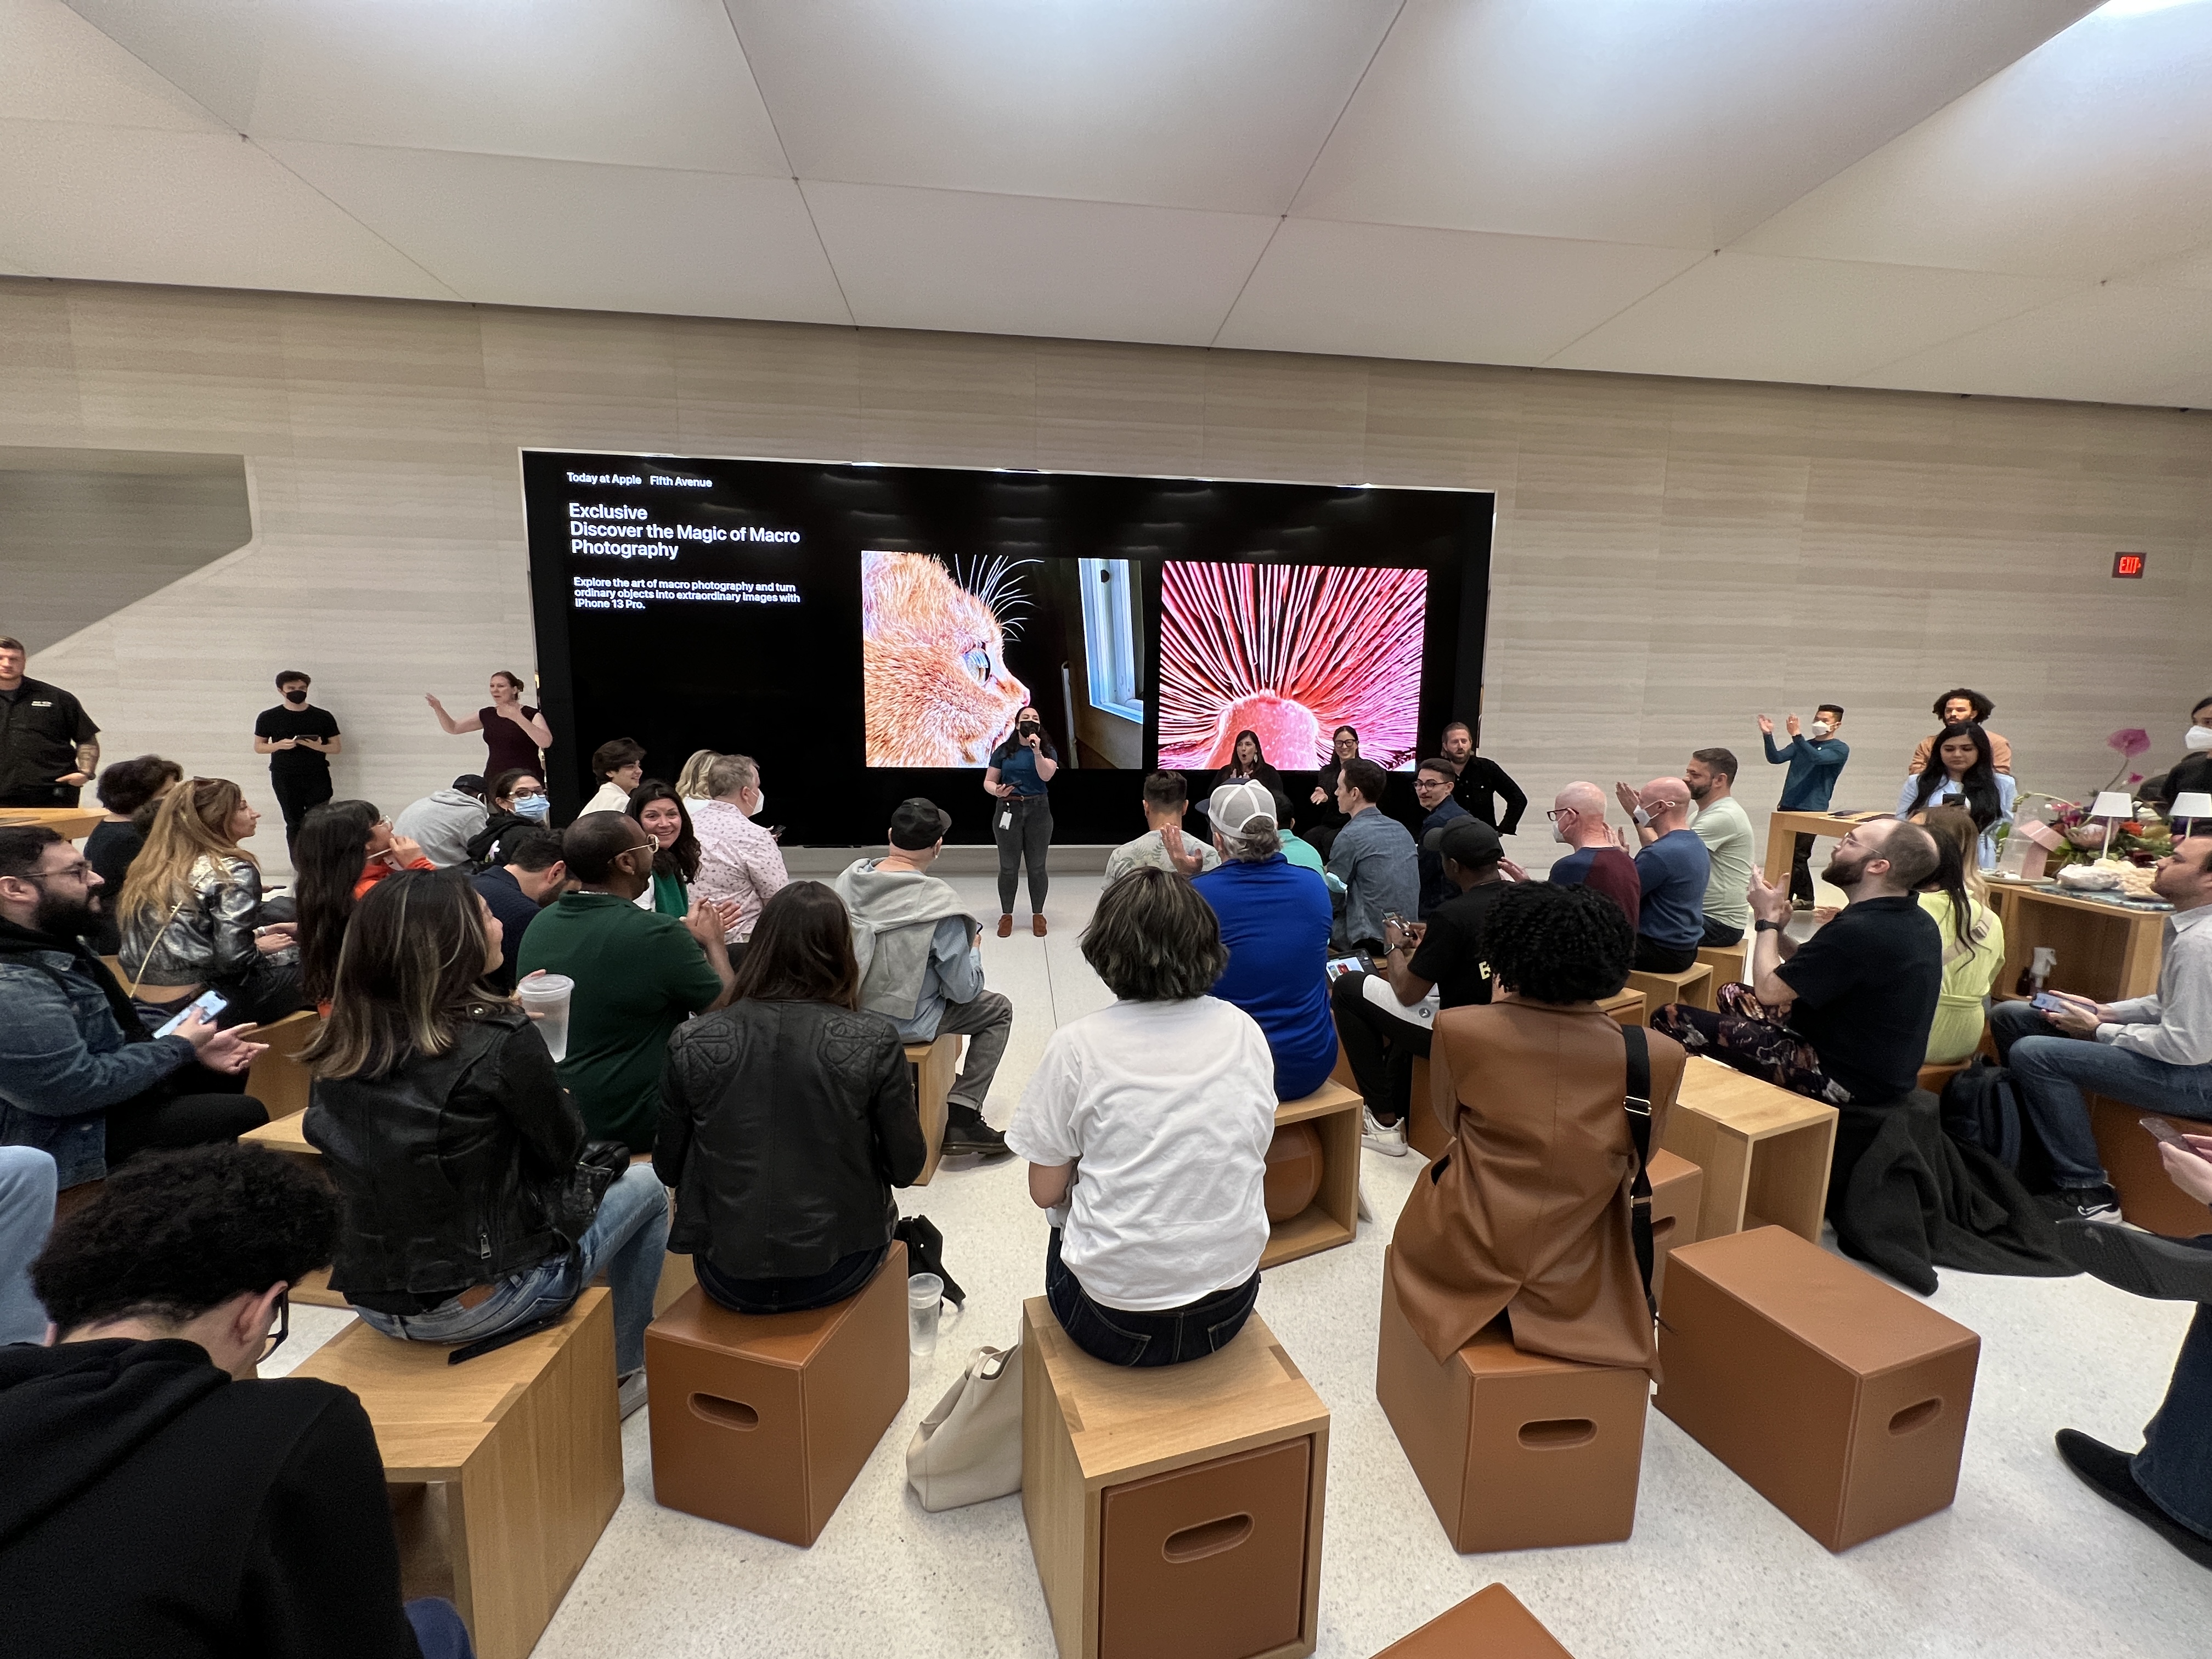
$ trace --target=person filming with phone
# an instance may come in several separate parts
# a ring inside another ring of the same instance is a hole
[[[2104,1095],[2145,1112],[2212,1121],[2212,833],[2188,836],[2155,869],[2153,890],[2176,908],[2165,924],[2158,990],[2152,995],[2105,1005],[2066,993],[2045,992],[2031,1002],[2002,1002],[1994,1011],[1990,1023],[1999,1056],[2019,1083],[2023,1106],[2042,1140],[2069,1218],[2117,1223],[2122,1218],[2092,1132],[2086,1093]]]

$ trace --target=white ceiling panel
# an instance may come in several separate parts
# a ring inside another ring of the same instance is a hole
[[[1672,277],[1702,257],[1695,252],[1580,241],[1293,219],[1284,222],[1215,343],[1226,347],[1522,364],[1540,363]]]
[[[900,4],[888,0],[726,0],[795,170],[801,178],[1073,198],[1239,212],[1282,212],[1399,7],[1400,0],[975,0],[955,6]]]
[[[789,180],[446,152],[270,141],[270,150],[356,217],[392,240],[465,298],[502,303],[842,323],[850,321],[796,186]]]
[[[0,64],[6,67],[5,115],[10,118],[206,132],[232,131],[171,83],[157,75],[112,40],[57,0],[0,0]]]
[[[2051,397],[2132,403],[2212,404],[2212,396],[2170,396],[2188,385],[2212,385],[2212,292],[2114,283],[2078,291],[2052,303],[1882,366],[1857,378],[1860,383],[1902,389],[1955,391],[2033,398]]]
[[[248,130],[259,64],[263,0],[67,0],[70,8],[238,133]]]
[[[1785,259],[1729,252],[1708,258],[1548,360],[1553,366],[1682,375],[1832,384],[1849,381],[1884,363],[2051,301],[2079,285],[2062,280],[1837,262]]]
[[[1272,217],[889,186],[808,182],[804,191],[858,324],[1204,345],[1210,342],[1279,221]]]
[[[2088,9],[2083,0],[1578,0],[1573,4],[1510,0],[1419,0],[1407,7],[1296,201],[1297,215],[1715,249],[2018,57]]]
[[[102,280],[449,299],[455,294],[258,149],[231,133],[207,134],[0,119],[0,258],[40,275]]]
[[[1780,212],[1742,240],[1748,251],[2088,277],[2114,275],[2212,239],[2212,6],[2198,2],[2157,9],[2111,9],[2087,18],[1907,134]]]

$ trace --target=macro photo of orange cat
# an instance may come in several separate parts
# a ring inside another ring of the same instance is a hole
[[[1014,562],[997,558],[985,562],[970,589],[941,560],[925,554],[872,551],[861,554],[866,763],[872,767],[981,767],[1012,727],[1017,712],[1030,700],[1030,690],[1006,667],[1003,647],[1022,602],[1011,578]]]

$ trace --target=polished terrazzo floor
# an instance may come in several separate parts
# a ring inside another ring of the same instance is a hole
[[[2094,1281],[1988,1279],[1948,1272],[1931,1304],[1982,1334],[1980,1370],[1957,1503],[1946,1512],[1832,1557],[1656,1412],[1649,1415],[1636,1534],[1623,1545],[1465,1557],[1454,1554],[1372,1395],[1382,1248],[1419,1163],[1364,1155],[1364,1190],[1376,1218],[1353,1244],[1270,1272],[1259,1308],[1333,1412],[1318,1652],[1334,1659],[1369,1655],[1488,1583],[1504,1581],[1580,1659],[1862,1659],[1867,1656],[2107,1656],[2159,1659],[2212,1651],[2212,1577],[2076,1484],[2051,1450],[2052,1431],[2071,1425],[2131,1449],[2158,1402],[2190,1310],[2133,1299]],[[969,1303],[931,1360],[915,1362],[909,1403],[812,1549],[805,1551],[659,1508],[653,1503],[646,1414],[624,1425],[628,1494],[536,1651],[541,1659],[755,1655],[789,1659],[1050,1655],[1053,1644],[1016,1497],[933,1516],[904,1489],[902,1455],[915,1424],[950,1383],[970,1347],[1014,1340],[1019,1301],[1041,1291],[1045,1227],[1012,1159],[981,1168],[951,1164],[901,1204],[936,1221]],[[1096,875],[1055,880],[1048,938],[985,939],[989,981],[1015,999],[1018,1023],[989,1111],[1003,1127],[1051,1030],[1110,1000],[1080,956],[1077,937],[1099,887]],[[342,1327],[344,1315],[299,1308],[287,1364]],[[988,879],[957,877],[981,915],[996,910]]]

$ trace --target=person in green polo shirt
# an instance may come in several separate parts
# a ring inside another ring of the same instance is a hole
[[[650,1152],[659,1116],[659,1086],[671,1035],[689,1016],[725,1005],[733,980],[720,913],[701,900],[683,921],[637,908],[635,899],[651,885],[656,844],[649,834],[623,812],[591,812],[579,817],[562,835],[562,857],[580,886],[538,915],[526,934],[517,968],[524,977],[540,970],[567,975],[574,981],[566,1056],[556,1067],[593,1138],[623,1141],[635,1152]]]

